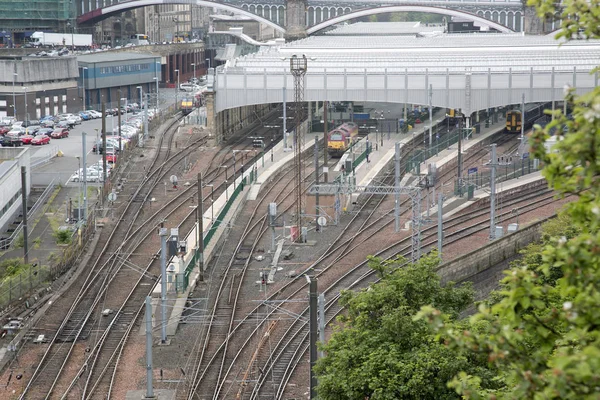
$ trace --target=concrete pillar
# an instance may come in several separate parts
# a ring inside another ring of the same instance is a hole
[[[542,20],[537,16],[535,8],[531,7],[525,7],[524,12],[524,24],[521,28],[526,34],[537,35],[543,34],[544,28]]]
[[[306,18],[307,0],[286,0],[286,30],[285,37],[286,41],[291,41],[301,39],[307,37],[306,28]]]
[[[206,110],[207,120],[207,127],[209,131],[216,135],[217,135],[216,127],[216,120],[214,104],[214,92],[208,92],[204,93]],[[221,142],[220,141],[217,136],[217,142]]]

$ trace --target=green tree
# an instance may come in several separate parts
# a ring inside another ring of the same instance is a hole
[[[444,345],[443,341],[435,337],[432,329],[423,321],[417,321],[412,318],[423,305],[432,304],[443,312],[442,316],[458,330],[464,329],[463,324],[456,322],[459,312],[472,303],[473,293],[470,285],[455,287],[451,284],[442,287],[435,269],[440,260],[434,254],[422,258],[416,265],[401,266],[405,261],[383,262],[378,258],[369,259],[370,266],[377,271],[381,279],[366,290],[355,292],[348,291],[341,294],[340,304],[347,309],[347,314],[339,318],[340,325],[323,349],[327,355],[318,362],[316,369],[318,376],[318,394],[320,399],[446,399],[457,398],[456,394],[446,386],[446,382],[462,370],[470,371],[484,377],[484,385],[491,384],[494,373],[485,367],[485,359],[471,356],[466,352],[458,353]]]
[[[572,90],[567,88],[566,99],[573,108],[571,119],[556,111],[555,120],[544,131],[539,130],[531,137],[535,156],[545,161],[544,175],[551,186],[563,196],[577,196],[566,208],[569,223],[561,229],[553,228],[558,237],[547,236],[547,243],[506,273],[497,301],[481,304],[478,313],[470,319],[471,325],[484,328],[458,333],[439,314],[433,307],[424,307],[417,320],[425,319],[447,339],[449,348],[459,351],[470,350],[487,358],[490,365],[499,371],[500,388],[492,389],[482,386],[485,377],[465,371],[456,376],[449,385],[466,399],[600,399],[600,180],[600,88],[581,96],[576,96]],[[592,38],[600,35],[600,9],[598,0],[586,2],[567,0],[562,2],[563,38],[570,39],[583,36]],[[557,134],[562,138],[550,154],[545,151],[543,144],[551,127],[559,127]],[[547,0],[535,0],[528,3],[538,7],[540,16],[556,14],[555,3]]]

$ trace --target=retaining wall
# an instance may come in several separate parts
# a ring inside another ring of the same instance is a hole
[[[540,239],[541,235],[541,225],[555,216],[544,219],[494,241],[481,248],[439,266],[437,271],[441,278],[443,284],[452,281],[459,283],[470,280],[474,276],[518,254],[518,252],[529,244]]]

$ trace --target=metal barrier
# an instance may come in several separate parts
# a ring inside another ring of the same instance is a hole
[[[40,197],[32,207],[27,213],[28,219],[37,211],[46,200],[55,188],[56,184],[54,178],[42,193]],[[15,229],[11,234],[9,238],[4,239],[0,240],[0,249],[5,250],[9,249],[13,246],[14,242],[19,236],[23,228],[23,223],[21,222]],[[29,231],[28,237],[31,235],[32,231]]]
[[[30,168],[32,169],[45,164],[47,163],[58,154],[58,146],[53,146],[48,150],[47,154],[41,157],[32,157],[30,163]]]

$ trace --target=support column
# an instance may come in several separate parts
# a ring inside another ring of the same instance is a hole
[[[307,37],[306,28],[306,18],[307,0],[286,0],[286,32],[285,37],[286,41],[291,41],[301,39]]]

